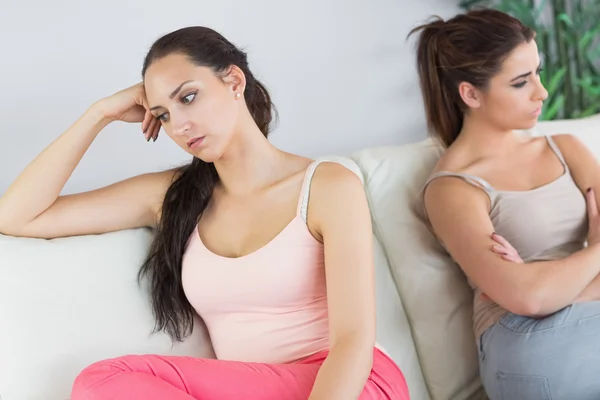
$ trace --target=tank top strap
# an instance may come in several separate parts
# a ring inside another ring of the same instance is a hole
[[[566,171],[570,171],[567,164],[562,153],[556,144],[554,140],[551,135],[545,135],[545,137],[547,141],[549,146],[555,154],[560,161]]]
[[[297,210],[297,212],[305,223],[307,222],[308,206],[310,191],[311,182],[315,172],[318,165],[326,160],[315,160],[310,164],[306,170],[300,194]]]
[[[436,179],[440,177],[456,177],[461,179],[474,186],[478,187],[482,189],[491,197],[495,190],[486,180],[477,176],[469,174],[461,173],[446,171],[440,171],[431,175],[427,181],[425,187],[431,182]]]
[[[432,229],[427,216],[427,212],[424,199],[426,190],[429,184],[437,178],[446,177],[456,177],[484,191],[484,193],[488,196],[490,203],[490,207],[493,207],[495,203],[495,189],[484,179],[474,175],[447,171],[439,171],[430,175],[420,192],[421,207],[421,211],[429,228]]]
[[[357,165],[349,158],[339,156],[329,156],[314,160],[307,168],[302,186],[298,203],[297,212],[305,223],[307,222],[308,208],[312,180],[318,166],[322,163],[326,162],[339,164],[353,173],[364,183],[364,179]]]

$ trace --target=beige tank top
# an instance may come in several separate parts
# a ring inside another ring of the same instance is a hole
[[[527,268],[527,263],[537,261],[545,261],[563,258],[583,248],[587,237],[587,212],[585,198],[573,179],[568,166],[551,136],[546,136],[547,142],[564,167],[564,173],[554,181],[531,190],[521,191],[508,191],[496,190],[482,178],[473,175],[443,171],[432,174],[426,183],[422,193],[429,183],[437,178],[446,176],[457,177],[483,190],[489,197],[491,206],[489,215],[494,227],[495,232],[502,236],[513,246],[524,261],[523,268]],[[507,311],[492,301],[483,299],[481,290],[468,280],[474,291],[474,306],[473,325],[476,337],[478,340],[483,332],[498,321]]]

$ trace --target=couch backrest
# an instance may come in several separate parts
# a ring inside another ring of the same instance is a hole
[[[541,122],[533,129],[529,133],[536,136],[542,135],[563,134],[567,133],[576,136],[589,148],[596,158],[600,160],[600,114],[580,119],[566,120],[560,120]]]
[[[151,237],[147,229],[135,229],[110,233],[48,240],[0,236],[0,399],[7,400],[27,399],[32,400],[68,400],[73,379],[84,367],[98,360],[133,353],[153,353],[179,355],[191,355],[211,357],[213,353],[203,324],[196,325],[194,332],[185,342],[174,346],[165,334],[151,335],[154,323],[149,304],[147,285],[137,286],[137,272],[146,254]]]
[[[381,243],[411,328],[411,334],[430,396],[434,400],[485,398],[479,377],[477,352],[472,327],[472,293],[463,274],[439,245],[424,223],[420,211],[420,191],[440,155],[440,148],[429,139],[418,143],[402,146],[363,150],[353,157],[363,174],[372,212],[375,235]]]
[[[589,117],[577,119],[545,121],[538,123],[536,127],[533,128],[528,132],[533,135],[543,135],[564,134],[566,133],[575,135],[585,141],[588,146],[594,151],[599,150],[592,140],[594,137],[600,140],[600,114],[589,116]]]

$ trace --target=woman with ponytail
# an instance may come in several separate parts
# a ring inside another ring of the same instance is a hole
[[[541,66],[534,31],[506,13],[481,8],[444,21],[439,18],[415,29],[419,34],[417,60],[427,119],[431,131],[440,141],[445,150],[423,190],[423,200],[428,224],[441,243],[464,272],[474,291],[473,318],[475,337],[479,353],[481,379],[490,399],[600,399],[600,381],[597,373],[600,362],[600,219],[595,193],[600,190],[600,167],[591,152],[574,135],[563,133],[539,137],[522,133],[535,126],[548,94],[539,77]]]
[[[190,27],[174,31],[158,39],[149,50],[142,68],[142,82],[95,103],[24,170],[0,200],[0,232],[15,236],[49,238],[100,233],[140,227],[153,227],[156,233],[139,276],[150,281],[152,307],[156,320],[156,330],[168,333],[174,341],[182,341],[191,333],[196,313],[205,321],[217,359],[148,355],[128,355],[95,363],[81,371],[73,385],[72,400],[131,399],[159,400],[218,399],[328,400],[333,399],[409,399],[402,372],[375,342],[374,272],[370,213],[360,178],[339,163],[315,161],[279,150],[267,141],[273,109],[267,89],[251,74],[245,54],[215,31],[204,27]],[[146,141],[157,139],[160,129],[193,158],[188,165],[176,169],[139,175],[90,192],[59,196],[64,185],[101,129],[113,121],[140,123]]]

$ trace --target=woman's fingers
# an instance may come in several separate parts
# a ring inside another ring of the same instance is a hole
[[[145,112],[144,118],[141,125],[142,132],[145,134],[146,133],[149,126],[152,121],[153,115],[148,111]]]
[[[515,263],[523,263],[523,262],[520,257],[510,254],[505,254],[501,256],[504,260]]]
[[[491,236],[493,237],[491,238],[504,247],[510,249],[514,249],[512,245],[503,237],[495,233]]]
[[[523,261],[518,253],[514,247],[505,239],[499,235],[495,234],[494,233],[493,238],[498,244],[492,245],[492,251],[497,254],[501,256],[504,260],[516,263],[523,263]]]

